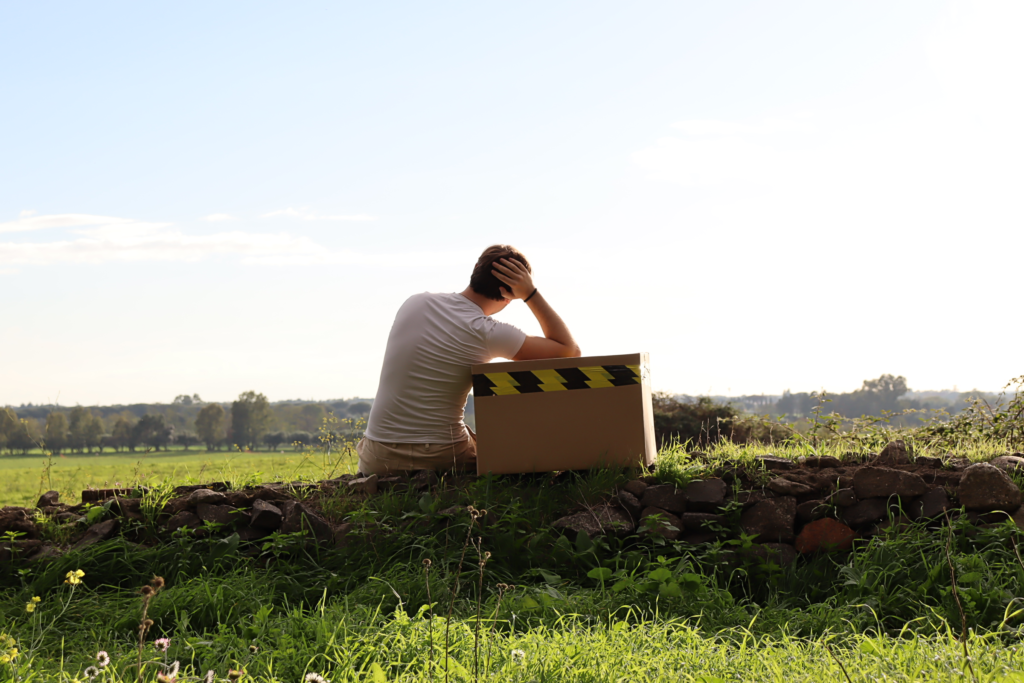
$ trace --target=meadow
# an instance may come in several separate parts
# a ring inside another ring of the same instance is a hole
[[[367,681],[722,682],[731,681],[939,681],[1024,682],[1024,566],[1018,550],[1022,534],[1011,522],[978,529],[965,518],[953,521],[948,534],[891,532],[873,537],[849,553],[809,557],[785,567],[754,560],[739,561],[728,544],[689,545],[652,537],[638,541],[555,534],[549,525],[571,505],[599,502],[628,475],[611,469],[586,473],[458,480],[434,491],[394,491],[363,499],[332,495],[314,500],[325,515],[357,525],[346,546],[335,549],[309,543],[299,534],[277,534],[255,543],[180,534],[161,542],[138,545],[119,537],[41,563],[0,565],[0,681],[250,681],[271,682]],[[102,482],[132,484],[137,471],[156,500],[165,500],[170,483],[222,480],[238,485],[271,480],[319,479],[352,466],[349,454],[211,453],[96,456],[49,465],[49,476],[63,476],[70,486],[84,472]],[[679,483],[702,476],[723,463],[750,463],[767,448],[721,443],[697,459],[678,447],[662,453],[655,476]],[[775,455],[839,454],[848,444],[773,446]],[[4,466],[31,484],[18,495],[36,495],[44,463],[21,462],[19,467]],[[957,455],[981,461],[1006,450],[1002,443],[963,444]],[[157,575],[165,584],[146,588]]]

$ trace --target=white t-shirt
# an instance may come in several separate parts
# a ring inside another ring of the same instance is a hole
[[[487,362],[497,357],[512,359],[526,340],[526,334],[514,326],[485,316],[480,307],[459,293],[422,293],[410,297],[399,309],[388,339],[378,390],[369,417],[365,438],[386,443],[448,444],[467,439],[463,416],[465,403],[472,384],[470,365]]]

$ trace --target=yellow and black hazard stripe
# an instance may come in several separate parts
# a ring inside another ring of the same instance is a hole
[[[475,397],[532,393],[627,386],[641,383],[641,371],[639,365],[605,365],[596,366],[509,372],[483,373],[473,375],[473,389]]]

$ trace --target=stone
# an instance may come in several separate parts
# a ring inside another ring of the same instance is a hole
[[[805,459],[804,465],[808,467],[821,469],[830,468],[838,468],[843,466],[843,462],[838,458],[830,456],[810,456]]]
[[[173,533],[181,528],[195,529],[202,525],[201,520],[193,513],[186,510],[182,510],[171,517],[167,522],[165,526],[168,531]]]
[[[710,532],[688,532],[682,534],[679,538],[680,541],[691,544],[696,545],[714,542],[720,539],[719,534]]]
[[[1008,475],[997,467],[988,463],[976,463],[966,468],[958,489],[959,502],[968,510],[981,511],[989,511],[1000,510],[1012,513],[1021,506],[1021,491]]]
[[[80,515],[70,512],[60,512],[54,516],[58,521],[67,522],[77,520],[80,518]]]
[[[623,486],[622,489],[628,492],[638,499],[642,499],[644,492],[648,488],[648,484],[641,480],[632,480]]]
[[[343,523],[333,527],[333,538],[335,546],[340,549],[347,545],[348,535],[354,527],[354,525],[350,523]]]
[[[251,507],[256,499],[256,493],[253,491],[231,491],[226,493],[226,503],[237,508],[247,508]]]
[[[240,517],[236,509],[228,505],[218,505],[202,503],[197,506],[196,511],[196,516],[204,522],[222,525],[223,526],[230,526],[239,521]]]
[[[884,447],[877,457],[873,459],[873,464],[885,466],[907,465],[911,463],[910,454],[911,452],[903,440],[897,440],[891,442]]]
[[[271,503],[261,499],[255,499],[252,504],[250,525],[255,528],[266,530],[274,530],[281,527],[283,519],[283,513],[278,507]]]
[[[768,482],[768,488],[772,491],[780,495],[787,496],[797,496],[806,495],[814,493],[815,489],[803,483],[782,478],[774,478]]]
[[[725,526],[726,520],[724,516],[716,514],[699,512],[687,512],[682,514],[680,518],[683,525],[680,529],[689,532],[707,532],[709,530],[707,525],[714,524]]]
[[[828,504],[843,508],[853,506],[859,501],[853,488],[842,488],[831,494],[827,500]]]
[[[785,567],[790,565],[796,560],[797,552],[793,545],[785,543],[764,543],[760,545],[765,551],[765,558],[770,561],[774,562],[781,567]]]
[[[348,482],[348,487],[350,491],[368,494],[369,495],[376,495],[378,491],[378,476],[375,474],[365,477],[354,479]]]
[[[942,461],[940,457],[920,456],[915,459],[914,464],[920,467],[926,467],[936,469],[942,467]]]
[[[917,499],[911,502],[907,507],[908,516],[912,519],[930,519],[935,518],[952,509],[953,507],[944,488],[939,487],[933,489]]]
[[[111,512],[136,521],[144,521],[144,516],[141,511],[142,498],[115,498],[110,508]]]
[[[189,506],[194,507],[202,504],[209,505],[225,505],[228,503],[227,496],[223,493],[206,488],[201,488],[189,493],[187,500]]]
[[[830,517],[825,517],[808,523],[796,538],[795,545],[796,552],[807,554],[821,551],[848,550],[857,534],[850,527]]]
[[[827,515],[829,508],[822,500],[811,500],[797,505],[796,511],[798,520],[802,522],[810,522],[821,518]]]
[[[433,470],[427,469],[423,469],[414,473],[410,479],[410,484],[417,490],[426,490],[437,485],[438,481],[437,473]]]
[[[52,507],[58,505],[59,501],[59,491],[51,490],[43,494],[39,499],[36,506],[38,508]]]
[[[235,532],[239,537],[240,541],[245,542],[250,542],[259,540],[264,538],[273,533],[267,529],[257,528],[250,525],[238,528]]]
[[[860,469],[854,474],[853,487],[858,498],[862,499],[893,496],[907,497],[920,496],[927,492],[930,488],[919,475],[908,472],[886,468],[869,466]]]
[[[118,519],[109,519],[90,526],[85,535],[76,543],[71,548],[75,550],[81,549],[110,538],[118,528]]]
[[[736,497],[736,501],[745,508],[752,506],[766,499],[774,497],[773,493],[761,491],[740,491]]]
[[[771,455],[760,455],[755,458],[764,465],[767,470],[774,472],[778,472],[790,470],[796,468],[797,464],[792,460]]]
[[[721,478],[714,478],[690,482],[685,489],[686,509],[696,511],[711,512],[718,509],[724,504],[728,488],[727,484]]]
[[[1017,455],[1005,455],[994,458],[990,461],[990,464],[1004,471],[1009,472],[1015,470],[1024,470],[1024,458]]]
[[[23,538],[33,539],[38,536],[38,529],[27,509],[18,507],[4,507],[0,512],[0,534],[11,532],[23,534]]]
[[[889,509],[888,499],[884,498],[869,498],[860,501],[854,505],[843,509],[841,517],[846,524],[852,527],[856,527],[879,521],[888,517]]]
[[[640,501],[631,493],[625,490],[620,490],[617,495],[617,499],[622,508],[629,514],[632,519],[638,520],[642,511],[642,507]]]
[[[656,507],[674,513],[683,513],[686,509],[686,499],[685,492],[677,488],[671,484],[658,485],[648,486],[641,500],[643,507]]]
[[[133,493],[133,489],[125,488],[109,488],[105,489],[88,489],[83,491],[81,495],[82,503],[94,503],[106,500],[118,496],[127,497]]]
[[[30,555],[27,559],[34,562],[58,558],[62,555],[60,549],[50,544],[43,544],[37,551]]]
[[[740,525],[745,534],[756,536],[755,540],[762,542],[788,542],[793,540],[795,536],[794,529],[796,514],[796,501],[794,497],[784,496],[763,500],[744,511],[741,516]]]
[[[591,537],[610,533],[621,536],[634,532],[635,527],[629,516],[623,511],[607,505],[567,516],[555,521],[552,526],[557,529],[569,530],[577,532],[583,531]]]
[[[330,541],[333,537],[333,533],[328,523],[321,517],[303,503],[299,501],[283,501],[279,506],[283,514],[282,524],[280,530],[284,533],[295,533],[305,531],[312,532],[317,539],[323,541]]]
[[[377,480],[377,489],[380,491],[403,491],[408,489],[408,482],[405,477],[398,475],[393,475],[386,477],[382,477]]]
[[[1014,515],[1012,515],[1012,519],[1017,527],[1024,532],[1024,505]]]
[[[678,540],[682,534],[684,529],[684,525],[680,518],[670,512],[660,508],[654,507],[647,507],[641,512],[640,525],[644,531],[657,534],[669,540]],[[661,523],[650,522],[646,521],[650,518],[657,516]]]

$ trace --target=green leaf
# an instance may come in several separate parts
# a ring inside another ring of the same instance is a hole
[[[599,567],[589,571],[587,574],[588,578],[601,581],[606,581],[612,578],[613,573],[611,569],[603,567]]]
[[[673,582],[664,583],[660,584],[659,590],[659,594],[664,597],[682,597],[682,592],[679,586],[676,582],[672,581]]]
[[[876,645],[872,641],[866,640],[862,641],[859,647],[860,652],[866,654],[873,654],[877,653],[878,649]]]
[[[576,549],[580,554],[585,553],[592,549],[594,544],[587,533],[582,530],[578,532],[576,540]]]
[[[529,596],[526,596],[521,599],[522,608],[529,611],[536,610],[540,609],[541,605],[533,598]]]
[[[424,513],[428,513],[431,511],[433,503],[433,497],[428,493],[424,493],[419,499],[418,503],[419,507]]]
[[[985,576],[979,572],[970,572],[962,575],[957,578],[957,583],[964,584],[973,583],[981,580]]]
[[[374,683],[387,683],[387,677],[381,666],[377,662],[373,662],[370,667],[371,676]]]
[[[623,578],[618,581],[612,586],[611,590],[616,593],[618,593],[634,584],[633,578]]]
[[[668,568],[661,567],[652,571],[648,574],[648,578],[653,581],[664,582],[672,578],[672,573]]]
[[[562,578],[558,574],[542,569],[538,568],[537,571],[541,576],[544,582],[550,584],[555,584],[561,582]]]

